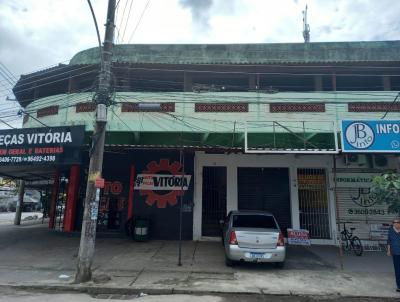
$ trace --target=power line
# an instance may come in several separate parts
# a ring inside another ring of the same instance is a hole
[[[128,1],[129,0],[125,0],[125,5],[123,11],[122,17],[119,25],[118,28],[121,28],[124,18],[127,5]],[[117,35],[117,43],[119,40],[119,35]],[[119,34],[119,31],[118,32]]]
[[[13,129],[17,129],[15,127],[11,125],[7,122],[2,119],[0,119],[0,123],[1,122],[9,127]]]
[[[130,4],[128,14],[126,20],[126,22],[124,28],[122,37],[121,42],[123,43],[124,38],[126,29],[127,27],[130,16],[132,6],[133,2],[133,0],[130,0]]]
[[[384,114],[381,119],[384,119],[391,110],[393,106],[399,97],[400,95],[400,91],[396,96],[392,103],[390,104],[388,109]]]
[[[14,78],[12,79],[17,80],[16,76],[1,62],[0,61],[0,65],[4,67],[3,68],[7,71],[11,78]]]
[[[133,37],[137,29],[140,24],[145,12],[146,12],[146,10],[151,0],[148,0],[145,7],[144,8],[138,21],[128,41],[128,45],[129,44]]]

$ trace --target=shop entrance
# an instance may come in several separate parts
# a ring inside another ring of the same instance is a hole
[[[298,187],[300,219],[300,225],[302,229],[307,229],[310,234],[310,238],[315,239],[331,239],[330,231],[329,214],[328,208],[327,183],[325,169],[311,169],[303,168],[298,170]]]
[[[289,170],[286,168],[238,168],[238,210],[258,210],[267,211],[273,214],[277,220],[282,230],[286,233],[286,229],[291,227],[290,189],[289,188]]]
[[[220,236],[221,232],[219,221],[225,218],[226,214],[227,179],[227,171],[226,167],[203,167],[203,175],[202,198],[202,236]]]

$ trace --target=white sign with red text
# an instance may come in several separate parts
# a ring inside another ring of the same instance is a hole
[[[288,243],[292,245],[307,245],[307,246],[311,245],[310,237],[309,235],[309,231],[304,229],[287,229],[288,237]]]

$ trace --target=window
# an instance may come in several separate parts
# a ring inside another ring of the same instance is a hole
[[[195,106],[195,112],[248,112],[248,104],[246,103],[217,103],[219,104],[211,103],[213,104],[207,103],[196,103]]]
[[[270,112],[273,113],[297,112],[325,112],[325,104],[321,103],[272,103],[274,104],[270,104]]]
[[[386,102],[368,102],[366,103],[349,103],[348,106],[348,111],[351,112],[387,112],[385,111],[394,112],[400,112],[400,103]]]
[[[78,103],[76,106],[76,113],[87,112],[94,112],[96,108],[96,104],[92,102],[81,102],[83,103]]]
[[[232,219],[233,219],[233,222],[232,227],[243,228],[267,228],[278,229],[278,228],[274,219],[272,216],[260,215],[234,215]]]
[[[53,115],[57,115],[58,114],[59,106],[50,106],[37,110],[37,118]]]
[[[123,103],[122,105],[121,112],[175,112],[175,103]],[[142,109],[140,104],[144,104],[146,106]],[[151,105],[153,104],[154,106]]]

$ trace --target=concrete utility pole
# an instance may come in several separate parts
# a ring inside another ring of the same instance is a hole
[[[14,220],[14,224],[16,225],[20,225],[21,221],[21,216],[22,212],[24,195],[25,191],[25,182],[24,180],[20,180],[19,185],[19,190],[18,199],[16,207],[16,211]]]
[[[114,30],[115,8],[116,0],[108,0],[108,7],[104,45],[101,53],[103,62],[99,78],[99,84],[97,93],[95,97],[95,102],[97,103],[96,116],[96,123],[92,140],[92,147],[89,154],[90,160],[83,219],[80,244],[75,282],[80,283],[90,281],[92,277],[91,267],[93,262],[95,243],[97,221],[99,198],[99,189],[96,189],[95,184],[96,179],[101,178],[103,159],[107,113],[106,106],[110,104],[111,71]]]

